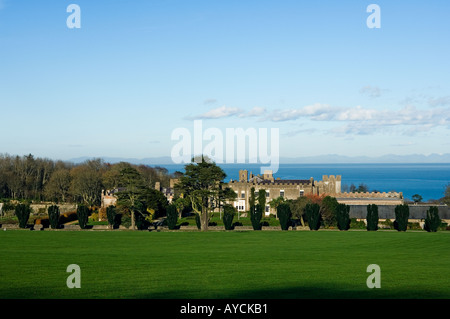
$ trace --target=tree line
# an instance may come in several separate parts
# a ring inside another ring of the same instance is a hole
[[[237,196],[235,192],[223,183],[225,176],[223,170],[214,163],[208,162],[203,159],[185,166],[185,172],[180,178],[179,182],[176,186],[182,194],[184,198],[188,199],[197,216],[197,227],[203,231],[207,230],[211,215],[216,208],[223,209],[223,221],[226,230],[232,229],[232,222],[237,210],[230,204]],[[350,226],[350,206],[340,203],[334,197],[309,194],[305,196],[293,200],[287,200],[281,196],[271,200],[268,204],[275,209],[282,230],[287,230],[296,220],[304,226],[308,225],[311,230],[318,230],[321,226],[330,227],[336,227],[340,230],[348,230]],[[260,189],[257,196],[255,188],[251,188],[249,200],[249,213],[252,224],[254,230],[262,230],[261,220],[266,208],[266,193],[264,189]],[[409,208],[407,204],[395,207],[396,221],[394,222],[396,229],[406,231],[409,215]],[[427,230],[436,231],[441,223],[437,207],[430,207],[425,222]],[[378,205],[367,205],[367,230],[378,230]],[[176,207],[173,207],[172,213],[168,214],[173,216],[174,224],[176,223]]]
[[[165,169],[157,169],[141,165],[137,166],[123,162],[113,165],[106,163],[99,159],[87,161],[81,164],[66,167],[64,162],[55,163],[51,161],[36,159],[30,155],[22,158],[2,157],[1,173],[5,174],[8,160],[18,161],[27,178],[23,179],[24,185],[31,181],[29,185],[33,186],[37,179],[39,169],[30,169],[44,163],[50,164],[48,181],[42,188],[47,197],[51,183],[58,175],[58,171],[64,170],[68,175],[68,181],[65,185],[66,197],[74,196],[82,205],[78,206],[77,213],[79,221],[86,220],[90,213],[90,208],[99,201],[103,187],[120,189],[117,193],[117,206],[108,207],[106,214],[110,226],[117,222],[116,215],[130,216],[132,229],[148,229],[149,223],[156,216],[166,216],[169,229],[173,229],[184,208],[195,211],[198,229],[206,232],[213,212],[218,209],[224,211],[223,220],[226,229],[231,229],[236,210],[231,203],[236,199],[236,193],[222,181],[227,176],[219,166],[204,159],[186,165],[184,173],[179,172],[170,176]],[[349,206],[337,202],[336,198],[328,196],[309,195],[288,201],[283,197],[279,197],[269,202],[270,207],[275,208],[282,229],[287,230],[294,220],[299,221],[303,226],[308,225],[311,230],[318,230],[322,225],[326,227],[335,226],[341,230],[350,229]],[[262,230],[261,220],[266,207],[266,191],[260,189],[257,197],[252,187],[249,200],[250,208],[249,213],[254,230]],[[166,197],[153,187],[156,181],[167,183],[169,177],[175,177],[179,180],[175,187],[179,193],[170,206]],[[409,208],[407,204],[395,208],[397,229],[405,231],[409,215]],[[378,207],[370,204],[367,208],[367,230],[378,230]],[[436,207],[431,207],[427,214],[426,225],[430,228],[437,228],[441,222]],[[20,204],[15,207],[15,213],[22,225],[26,225],[30,211],[29,206]],[[49,219],[60,210],[52,206],[48,211]],[[4,190],[9,187],[8,179],[4,179]],[[24,187],[23,195],[33,188]],[[57,193],[62,200],[62,193]],[[63,167],[54,168],[58,165]]]
[[[58,203],[66,202],[83,204],[89,206],[100,205],[102,190],[118,188],[124,183],[121,172],[126,168],[132,168],[138,172],[144,186],[154,189],[155,183],[160,182],[161,186],[168,187],[170,178],[177,177],[177,174],[169,174],[167,169],[159,166],[151,167],[144,165],[134,165],[124,162],[114,164],[106,163],[101,159],[91,159],[79,164],[65,161],[35,157],[31,154],[23,156],[11,156],[7,154],[0,154],[0,198],[4,199],[36,201],[50,201]]]

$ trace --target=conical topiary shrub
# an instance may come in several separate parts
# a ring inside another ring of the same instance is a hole
[[[394,225],[398,231],[405,231],[407,230],[409,215],[409,207],[406,203],[401,205],[397,205],[395,208],[395,214],[396,218],[394,224]]]
[[[315,203],[311,204],[307,204],[305,208],[305,213],[310,230],[318,230],[320,227],[320,221],[321,217],[320,212],[320,205]]]
[[[367,230],[370,231],[374,231],[378,230],[378,223],[379,219],[378,214],[378,206],[375,204],[369,204],[367,207],[367,215],[366,219],[367,223]]]
[[[77,213],[79,225],[81,229],[85,229],[87,225],[90,212],[88,207],[83,205],[79,205],[77,209]]]
[[[336,217],[338,229],[344,231],[348,230],[350,227],[350,218],[349,216],[350,206],[343,204],[338,204],[336,208]]]
[[[253,229],[256,230],[261,230],[262,228],[261,222],[263,210],[264,208],[259,204],[256,205],[251,207],[250,213],[250,217]]]
[[[286,203],[282,203],[277,206],[277,215],[279,219],[280,225],[282,230],[288,230],[289,224],[291,218],[291,214],[290,205]]]
[[[111,205],[106,208],[106,212],[108,223],[111,229],[114,229],[115,225],[116,226],[117,214],[116,207],[113,205]]]
[[[427,210],[427,216],[425,220],[425,229],[429,232],[437,232],[438,229],[441,224],[441,220],[439,216],[439,212],[438,207],[434,206],[430,206],[429,210]]]
[[[49,222],[52,229],[57,229],[59,228],[59,224],[60,212],[59,207],[56,205],[51,205],[53,206],[49,206],[48,209]]]
[[[17,217],[19,221],[19,227],[22,228],[26,228],[29,217],[31,212],[31,208],[30,205],[26,204],[18,204],[15,208],[15,214]]]
[[[233,220],[235,213],[235,208],[231,205],[224,205],[223,220],[225,230],[232,230],[233,228]]]
[[[169,229],[172,230],[176,228],[176,226],[178,219],[178,212],[176,207],[175,204],[172,204],[168,206],[166,210],[167,218],[167,224]]]

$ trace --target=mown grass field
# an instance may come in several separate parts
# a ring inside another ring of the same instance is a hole
[[[8,230],[0,232],[0,298],[159,298],[193,299],[200,298],[218,299],[225,298],[289,299],[298,298],[450,298],[450,251],[450,232],[429,233],[409,231],[402,233],[395,231],[350,231],[344,232],[328,230],[310,231],[183,232],[103,231],[51,231]],[[81,269],[81,289],[69,289],[66,284],[67,277],[71,274],[65,271],[69,264],[78,264]],[[381,288],[369,289],[365,283],[369,274],[366,270],[369,264],[378,264],[381,269]]]

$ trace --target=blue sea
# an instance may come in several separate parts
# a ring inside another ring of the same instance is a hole
[[[362,183],[368,186],[370,191],[376,190],[382,192],[387,192],[392,191],[403,192],[405,199],[411,199],[412,195],[417,194],[421,195],[424,201],[432,199],[438,199],[443,197],[446,186],[450,183],[450,163],[438,164],[386,164],[281,164],[274,176],[283,179],[308,179],[312,177],[316,180],[322,180],[322,175],[342,175],[342,186],[354,184],[356,186]],[[227,182],[231,179],[238,180],[238,173],[240,169],[246,169],[256,175],[260,173],[261,164],[225,164],[220,165],[227,175],[225,181]],[[184,165],[163,165],[168,169],[170,173],[177,171],[184,172]]]

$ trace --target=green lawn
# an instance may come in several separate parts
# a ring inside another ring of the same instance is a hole
[[[370,298],[450,298],[450,252],[450,232],[427,233],[410,231],[402,233],[394,231],[350,231],[344,232],[325,230],[314,232],[310,231],[184,232],[113,231],[51,231],[8,230],[0,232],[0,298],[181,298],[185,299],[204,298]],[[66,269],[69,264],[78,264],[81,269],[81,289],[69,289],[66,285],[67,274]],[[381,289],[368,289],[365,281],[369,275],[366,271],[368,264],[378,264],[381,268]]]

